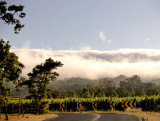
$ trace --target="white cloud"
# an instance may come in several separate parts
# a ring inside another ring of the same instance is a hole
[[[13,51],[19,56],[19,60],[27,67],[23,70],[23,75],[27,75],[27,73],[31,71],[34,66],[43,62],[48,58],[50,57],[54,59],[54,60],[58,60],[62,62],[64,66],[57,69],[58,73],[59,71],[60,77],[58,78],[81,77],[95,79],[104,77],[108,76],[113,77],[123,74],[127,76],[131,76],[136,74],[140,76],[150,78],[155,77],[153,78],[158,78],[160,77],[159,72],[160,74],[160,50],[146,50],[123,49],[111,51],[104,51],[90,50],[76,51],[72,50],[68,51],[54,51],[50,50],[34,49],[14,49],[16,50],[11,50]]]
[[[101,41],[105,42],[106,40],[106,35],[105,37],[104,32],[99,32],[99,36]]]
[[[151,39],[149,38],[145,38],[144,42],[145,41],[149,41]]]
[[[105,34],[103,33],[105,32],[99,32],[99,36],[101,41],[106,42],[109,44],[113,42],[112,41],[106,38]]]

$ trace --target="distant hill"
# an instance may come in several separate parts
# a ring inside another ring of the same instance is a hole
[[[123,81],[127,79],[129,77],[127,77],[123,75],[119,75],[119,76],[112,78],[108,77],[102,78],[95,80],[88,79],[84,78],[77,77],[67,78],[59,80],[53,81],[55,82],[50,82],[48,86],[50,89],[55,90],[55,89],[60,91],[77,90],[82,90],[85,86],[86,88],[86,86],[90,88],[99,87],[105,88],[105,84],[109,81],[112,81],[114,85],[119,86],[120,81]],[[12,87],[13,91],[13,94],[16,95],[20,93],[18,92],[16,92],[15,87],[13,84],[14,83],[9,82],[11,83],[6,83],[4,84],[8,87]],[[156,85],[160,85],[160,79],[154,79],[150,81],[144,81],[150,83],[155,83]],[[23,89],[21,89],[21,93],[23,96],[27,94],[28,93],[27,88],[23,87]]]
[[[153,83],[157,85],[160,85],[160,79],[154,79],[150,81],[147,82],[152,83]]]
[[[93,80],[77,77],[68,78],[61,80],[57,80],[53,82],[50,82],[49,86],[48,87],[52,89],[57,89],[63,91],[70,90],[74,90],[81,89],[88,85],[96,86],[99,85],[100,82],[102,81],[106,82],[104,81],[113,81],[117,87],[119,85],[120,81],[125,81],[123,80],[127,79],[127,77],[123,75],[119,75],[121,76],[118,76],[114,78],[108,78],[110,77],[102,78],[97,80]]]
[[[116,84],[117,87],[120,83],[120,81],[123,81],[127,79],[129,77],[127,77],[123,75],[120,75],[118,76],[114,78],[113,79],[113,80]]]
[[[72,90],[81,89],[85,86],[89,84],[93,83],[93,80],[83,78],[77,77],[71,77],[73,78],[68,78],[61,80],[57,80],[53,82],[50,83],[48,87],[51,88],[63,90],[63,91],[68,90]]]

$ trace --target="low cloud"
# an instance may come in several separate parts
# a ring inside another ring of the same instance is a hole
[[[104,32],[99,32],[99,36],[101,41],[105,42],[106,40],[106,35],[105,37]]]
[[[57,51],[38,49],[15,49],[11,51],[17,53],[15,54],[19,56],[19,60],[27,67],[23,70],[23,75],[26,76],[28,72],[30,72],[35,65],[42,63],[48,58],[50,57],[54,59],[54,60],[58,60],[62,62],[64,66],[57,69],[58,73],[59,71],[60,77],[58,78],[64,79],[62,78],[77,77],[82,77],[86,78],[95,79],[110,76],[108,77],[113,77],[117,76],[121,74],[128,76],[131,76],[136,74],[142,77],[153,78],[159,78],[160,72],[160,51],[158,50],[153,50],[123,49],[111,51],[106,51],[88,50],[72,51],[74,50],[62,51]]]

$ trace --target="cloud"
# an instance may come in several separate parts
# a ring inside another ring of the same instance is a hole
[[[106,35],[105,37],[104,32],[99,32],[99,36],[101,41],[105,42],[106,40]]]
[[[103,33],[105,32],[99,32],[99,36],[101,41],[106,42],[109,44],[113,42],[112,41],[106,38],[105,34]]]
[[[58,60],[62,62],[64,66],[57,69],[58,73],[59,71],[60,77],[58,78],[64,79],[62,78],[77,77],[81,77],[93,79],[101,78],[109,76],[109,77],[113,77],[117,76],[121,74],[128,76],[131,76],[136,74],[142,77],[151,78],[158,78],[160,77],[159,72],[160,74],[160,50],[134,49],[122,49],[110,51],[85,50],[81,51],[76,51],[72,50],[66,51],[65,50],[61,51],[57,51],[38,49],[15,49],[11,51],[17,53],[15,54],[19,56],[19,60],[27,67],[23,70],[23,75],[27,76],[27,73],[31,71],[34,66],[43,62],[48,58],[50,57],[54,59],[54,60]]]
[[[151,39],[149,38],[145,38],[144,42],[145,41],[149,41]]]

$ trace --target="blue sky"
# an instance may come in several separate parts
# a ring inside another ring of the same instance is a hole
[[[21,48],[28,45],[32,49],[41,49],[64,50],[73,50],[88,49],[104,51],[120,49],[124,48],[141,49],[160,49],[160,7],[160,0],[34,0],[30,1],[26,0],[15,0],[13,1],[7,0],[9,4],[14,4],[18,5],[21,4],[25,6],[24,12],[28,15],[21,21],[25,24],[25,28],[18,35],[14,34],[13,26],[5,24],[4,22],[0,20],[0,38],[8,39],[11,43],[12,47]]]

